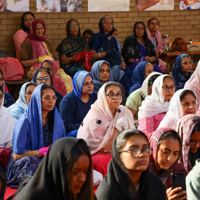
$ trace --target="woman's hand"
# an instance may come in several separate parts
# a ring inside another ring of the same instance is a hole
[[[126,64],[123,62],[122,61],[121,68],[125,70],[126,68]]]
[[[171,187],[167,189],[166,192],[168,199],[169,200],[185,200],[187,199],[186,192],[184,189],[183,191],[181,187],[179,187],[172,189],[172,187]]]

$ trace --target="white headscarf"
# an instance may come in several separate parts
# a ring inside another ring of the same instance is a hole
[[[12,114],[10,113],[8,109],[3,106],[4,98],[3,99],[2,104],[0,106],[0,147],[4,147],[8,148],[13,144],[9,141],[12,141],[13,133],[13,131],[15,124]],[[9,145],[7,146],[4,145],[7,143],[9,142]]]
[[[162,92],[163,80],[165,77],[169,77],[173,79],[173,77],[169,75],[161,75],[154,81],[152,89],[152,94],[146,97],[141,106],[139,109],[138,118],[139,120],[145,118],[154,116],[160,113],[166,112],[168,111],[169,103],[170,102],[164,102],[164,98]]]
[[[157,72],[153,72],[149,74],[144,81],[141,88],[140,87],[141,94],[144,99],[146,98],[147,95],[148,97],[148,86],[149,80],[152,76],[157,75],[161,75],[161,73]]]
[[[173,96],[170,101],[169,109],[166,115],[161,122],[158,128],[158,129],[161,128],[166,127],[170,128],[174,128],[174,126],[178,120],[182,118],[183,117],[183,113],[181,105],[180,96],[185,90],[190,90],[188,89],[181,89],[177,91]],[[197,96],[194,93],[195,97]]]

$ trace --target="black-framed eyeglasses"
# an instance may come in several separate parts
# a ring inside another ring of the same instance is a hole
[[[115,94],[113,93],[109,93],[105,95],[108,96],[110,98],[115,98],[116,96],[117,99],[121,99],[122,98],[122,94],[120,93]]]
[[[190,142],[192,145],[196,145],[199,144],[200,146],[200,140],[190,140]]]
[[[170,90],[173,91],[175,90],[175,86],[174,85],[169,87],[167,86],[163,86],[162,89],[166,92]]]
[[[153,149],[149,147],[147,148],[142,149],[138,148],[132,148],[127,150],[121,151],[124,152],[131,152],[131,155],[134,157],[139,157],[141,154],[142,152],[143,156],[150,156],[153,150]]]
[[[36,80],[40,82],[46,81],[50,80],[50,77],[48,76],[44,77],[45,78],[41,77],[38,77]]]

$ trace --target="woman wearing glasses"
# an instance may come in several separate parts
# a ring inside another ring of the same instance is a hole
[[[159,178],[153,174],[148,170],[149,162],[149,158],[151,154],[151,150],[147,136],[142,132],[137,130],[129,129],[130,130],[125,130],[118,134],[114,140],[112,148],[112,158],[109,164],[108,169],[108,173],[99,186],[96,193],[97,199],[100,200],[125,199],[130,200],[134,199],[157,200],[166,200],[166,195],[163,184]]]
[[[187,173],[192,169],[195,164],[196,159],[200,158],[200,117],[195,115],[191,115],[193,114],[185,116],[183,118],[178,121],[175,128],[176,130],[179,134],[182,139],[183,144],[182,149],[182,154],[181,161],[182,161],[187,172]]]
[[[91,51],[88,46],[88,44],[85,38],[81,37],[80,27],[78,21],[74,19],[71,19],[67,22],[66,27],[67,37],[64,39],[62,41],[58,46],[56,49],[57,52],[59,52],[59,56],[62,68],[63,68],[66,73],[72,77],[73,77],[76,72],[84,70],[87,71],[91,71],[86,69],[88,64],[89,65],[91,70],[91,60],[93,56],[93,52],[89,52]],[[85,58],[81,59],[80,58],[78,62],[77,60],[81,57],[87,57],[88,61],[87,65],[86,65],[84,61]],[[77,55],[76,59],[74,56],[76,56]]]
[[[182,118],[184,116],[190,114],[196,114],[197,112],[196,96],[192,90],[186,89],[180,89],[174,94],[170,102],[169,109],[165,116],[161,122],[158,128],[167,127],[174,128],[174,127],[178,120]]]
[[[102,17],[99,22],[99,33],[95,34],[90,38],[89,43],[90,48],[95,52],[98,52],[99,57],[98,55],[97,59],[104,60],[105,60],[110,63],[112,70],[113,77],[115,81],[120,81],[124,74],[123,68],[125,70],[126,66],[121,55],[121,48],[120,41],[116,38],[111,36],[115,31],[114,27],[114,23],[113,18],[107,15],[103,17]]]
[[[36,87],[34,91],[30,102],[24,114],[20,118],[17,122],[14,130],[13,137],[13,157],[14,161],[10,164],[8,180],[8,185],[18,185],[19,182],[26,174],[33,175],[41,161],[43,157],[47,152],[51,144],[56,141],[56,140],[65,136],[65,128],[59,113],[55,105],[57,98],[53,87],[47,84],[43,84]]]
[[[171,99],[175,92],[175,83],[173,78],[169,75],[160,75],[154,82],[152,87],[152,91],[151,95],[147,96],[144,101],[143,101],[138,113],[139,124],[138,129],[142,131],[150,138],[153,131],[155,131],[164,117],[167,111],[168,111],[169,103],[170,99]]]
[[[178,161],[181,155],[182,142],[180,137],[177,132],[169,128],[160,128],[162,129],[157,129],[152,135],[151,139],[150,140],[150,145],[152,149],[153,147],[153,152],[150,158],[150,171],[156,174],[162,181],[165,187],[167,195],[169,200],[186,200],[186,193],[185,191],[181,191],[181,187],[179,187],[172,189],[171,186],[171,173],[181,172],[186,174],[185,167],[184,169],[183,163],[179,162]]]
[[[53,82],[52,77],[50,73],[47,69],[41,68],[43,69],[40,69],[36,70],[36,71],[33,78],[33,82],[34,82],[38,85],[45,83],[50,85],[53,86]],[[56,89],[55,91],[56,95],[58,98],[56,102],[56,106],[59,111],[59,106],[61,101],[63,97]]]
[[[96,94],[93,94],[94,87],[93,78],[90,74],[89,72],[83,71],[79,71],[74,75],[73,80],[73,91],[66,95],[62,100],[60,104],[60,113],[63,121],[65,125],[66,133],[68,133],[72,131],[77,130],[81,124],[84,118],[90,109],[91,105],[95,102],[96,98]]]
[[[134,124],[133,117],[131,111],[124,106],[120,105],[122,101],[122,87],[119,83],[115,82],[106,82],[100,89],[98,93],[97,99],[93,105],[84,119],[80,127],[79,128],[77,137],[82,138],[86,141],[90,149],[92,155],[94,170],[98,171],[104,175],[107,174],[107,166],[111,158],[112,143],[116,135],[122,130],[130,128],[134,128]]]

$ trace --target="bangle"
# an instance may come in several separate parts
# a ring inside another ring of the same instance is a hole
[[[101,55],[99,51],[99,58],[101,58]]]

